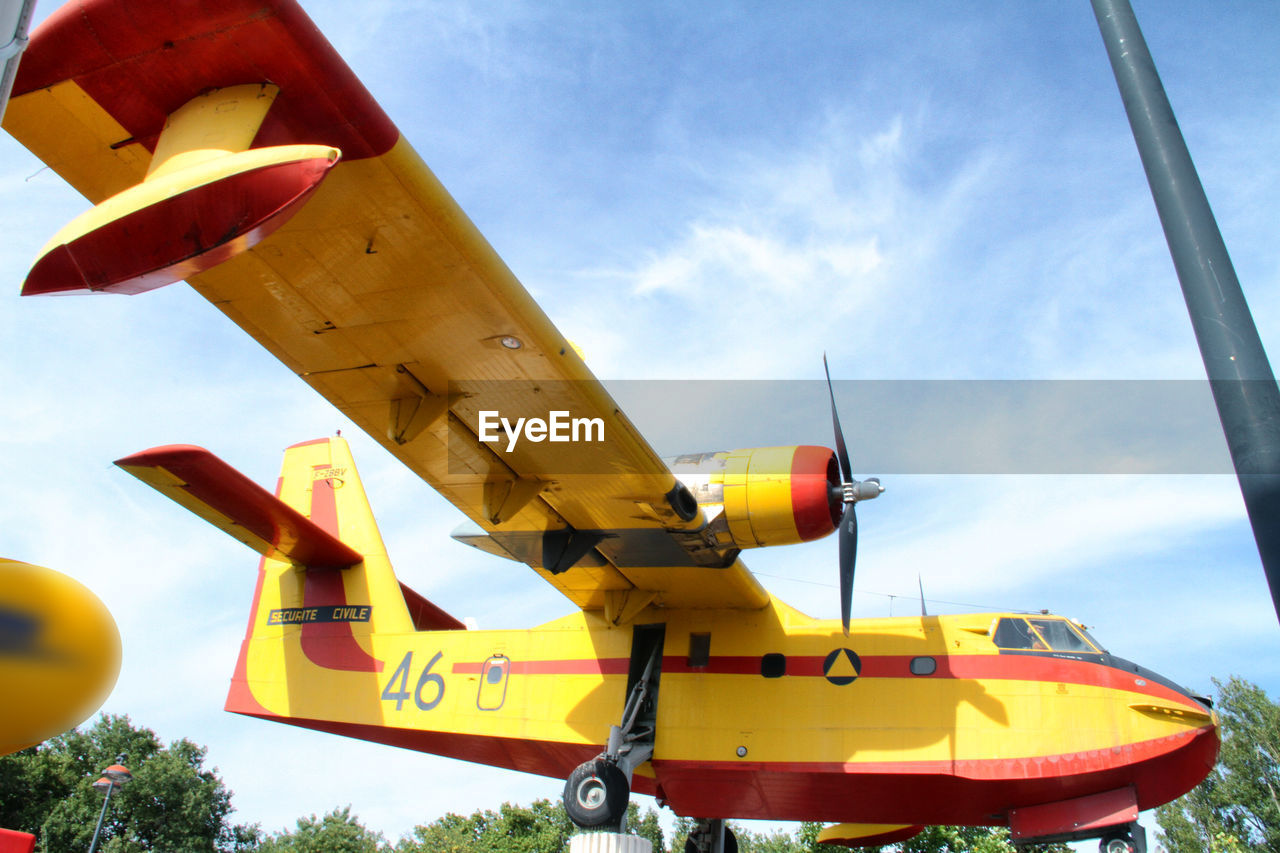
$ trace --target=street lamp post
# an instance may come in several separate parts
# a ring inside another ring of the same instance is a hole
[[[121,764],[117,763],[110,766],[103,771],[102,777],[93,784],[93,788],[105,791],[104,801],[88,853],[94,853],[97,847],[101,829],[107,810],[111,794],[115,787],[119,787],[132,779],[132,773]]]
[[[1091,0],[1183,292],[1277,616],[1280,617],[1280,391],[1221,234],[1129,0]]]

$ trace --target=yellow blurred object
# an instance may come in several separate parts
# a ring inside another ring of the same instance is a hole
[[[0,754],[7,754],[38,743],[79,724],[102,704],[116,682],[120,667],[121,645],[116,623],[103,603],[88,588],[64,574],[39,566],[0,558],[0,691],[6,699],[0,705]]]

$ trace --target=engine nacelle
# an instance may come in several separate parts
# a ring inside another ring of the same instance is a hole
[[[671,471],[691,492],[707,514],[718,537],[739,548],[789,544],[813,540],[835,531],[842,512],[838,463],[834,451],[817,445],[755,448],[680,456],[670,462]]]

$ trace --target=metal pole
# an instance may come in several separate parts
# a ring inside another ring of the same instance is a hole
[[[1280,619],[1280,393],[1231,261],[1152,59],[1128,0],[1091,0],[1095,12],[1183,292],[1277,614]]]
[[[17,71],[19,58],[28,41],[27,33],[35,4],[35,0],[0,0],[0,39],[8,37],[8,41],[0,47],[0,117],[3,116]]]
[[[90,846],[89,853],[93,853],[96,849],[100,833],[107,809],[111,793],[115,786],[115,784],[109,780],[109,784],[104,798],[104,802]]]

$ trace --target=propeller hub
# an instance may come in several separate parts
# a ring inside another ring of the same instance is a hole
[[[877,478],[868,478],[867,480],[847,482],[840,486],[841,499],[844,504],[849,504],[874,499],[884,492],[884,488]]]

